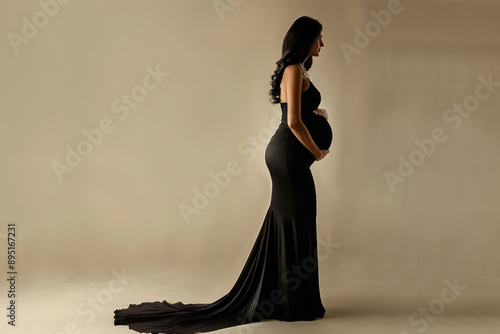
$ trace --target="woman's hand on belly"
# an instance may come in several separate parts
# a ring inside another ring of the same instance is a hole
[[[319,108],[313,111],[316,115],[318,115],[325,117],[328,121],[328,114],[326,110],[324,109],[319,109]]]

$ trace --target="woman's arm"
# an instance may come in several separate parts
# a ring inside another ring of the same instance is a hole
[[[302,121],[301,116],[301,100],[303,76],[302,71],[298,65],[289,65],[284,69],[283,78],[286,92],[287,106],[287,123],[292,132],[297,138],[315,157],[316,161],[323,159],[329,152],[329,150],[320,150],[312,138],[307,128]]]

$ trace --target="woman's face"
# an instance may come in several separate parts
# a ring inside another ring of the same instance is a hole
[[[318,57],[320,52],[321,47],[325,46],[322,40],[322,32],[321,30],[319,37],[319,38],[312,46],[309,53],[309,56],[313,56]]]

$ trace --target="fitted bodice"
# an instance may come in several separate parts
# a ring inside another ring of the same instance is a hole
[[[310,87],[301,94],[301,117],[302,121],[310,132],[311,136],[320,149],[328,149],[331,144],[333,136],[332,130],[327,120],[323,116],[315,114],[314,112],[318,107],[321,101],[321,95],[311,81],[310,83]],[[285,102],[280,103],[282,114],[281,123],[287,126],[287,112],[288,104]]]

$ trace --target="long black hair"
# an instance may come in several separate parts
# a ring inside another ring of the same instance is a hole
[[[322,28],[322,26],[320,22],[308,16],[302,16],[294,22],[286,34],[283,41],[281,58],[276,62],[277,67],[274,73],[271,77],[270,102],[274,104],[280,103],[280,85],[283,75],[284,70],[288,65],[301,63],[308,57],[311,46],[318,41]],[[304,65],[307,71],[312,65],[312,57],[309,57]]]

